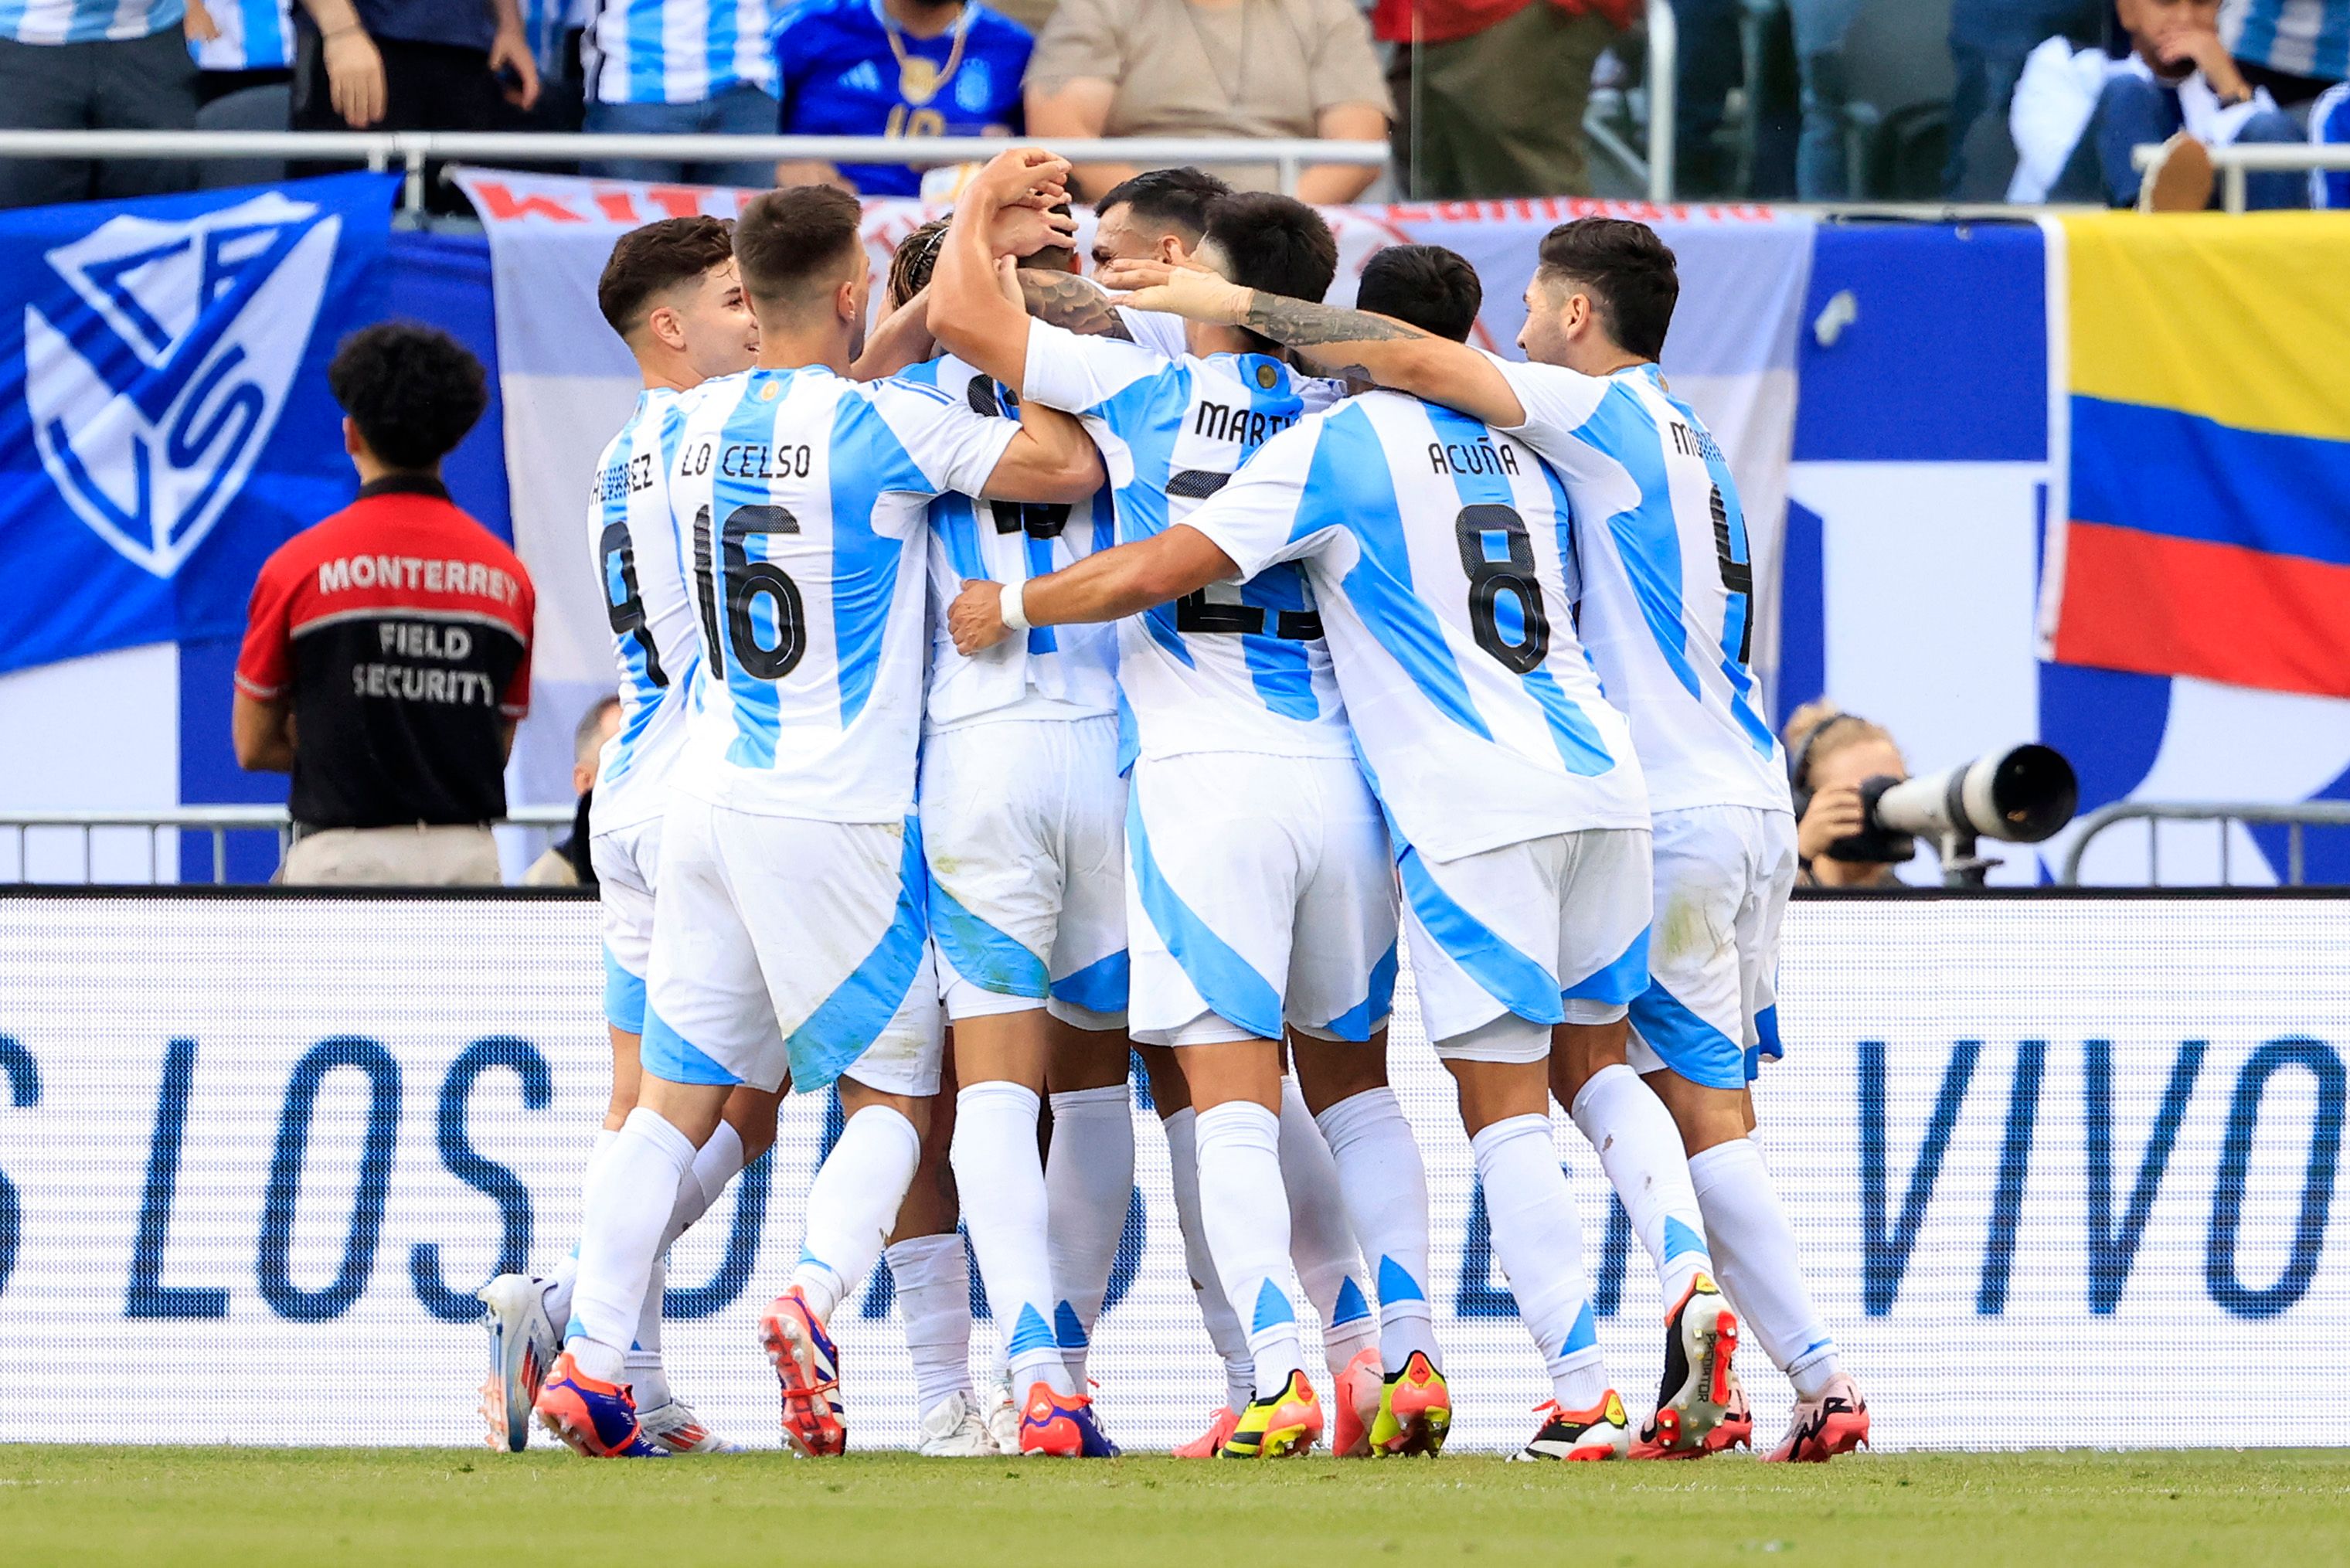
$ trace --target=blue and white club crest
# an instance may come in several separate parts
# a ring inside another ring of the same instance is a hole
[[[182,223],[120,215],[44,256],[64,288],[26,306],[26,403],[45,468],[74,514],[120,554],[160,578],[172,576],[236,498],[277,421],[317,320],[336,251],[340,218],[274,192]]]

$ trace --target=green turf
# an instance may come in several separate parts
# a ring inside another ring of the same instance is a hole
[[[770,1453],[730,1459],[593,1465],[554,1452],[516,1457],[451,1451],[286,1451],[0,1447],[0,1560],[11,1563],[527,1563],[641,1565],[920,1564],[931,1568],[1083,1563],[1274,1568],[1418,1559],[1547,1560],[1562,1568],[1726,1561],[1778,1553],[1804,1563],[2350,1563],[2350,1452],[2296,1451],[1859,1457],[1822,1468],[1771,1467],[1739,1459],[1682,1466],[1532,1466],[1465,1456],[1418,1462],[941,1461],[875,1454],[816,1464]]]

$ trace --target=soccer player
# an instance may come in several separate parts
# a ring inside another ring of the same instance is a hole
[[[598,282],[599,309],[635,357],[644,386],[631,416],[602,454],[588,506],[588,541],[606,591],[619,681],[622,727],[603,750],[595,786],[589,844],[604,909],[605,1005],[614,1054],[611,1096],[582,1180],[588,1186],[637,1099],[647,964],[669,776],[684,735],[689,690],[702,654],[683,578],[682,546],[671,520],[668,471],[684,424],[682,397],[707,380],[747,369],[757,349],[757,332],[740,285],[729,223],[704,215],[656,221],[619,238]],[[577,1253],[545,1278],[504,1274],[484,1288],[493,1365],[483,1404],[492,1446],[525,1447],[532,1405],[570,1314]],[[645,1438],[673,1453],[728,1450],[668,1388],[660,1354],[664,1261],[656,1257],[625,1365]],[[717,1199],[735,1173],[774,1142],[777,1096],[746,1086],[729,1096],[723,1116],[680,1184],[671,1222],[681,1231]]]
[[[707,661],[663,827],[639,1096],[590,1187],[567,1345],[536,1402],[539,1420],[585,1454],[645,1453],[633,1401],[619,1378],[652,1262],[663,1247],[671,1194],[715,1129],[733,1088],[840,1087],[847,1126],[808,1191],[803,1259],[762,1327],[783,1390],[785,1434],[803,1453],[837,1453],[844,1444],[836,1355],[823,1320],[870,1268],[912,1179],[939,1076],[938,994],[931,968],[919,831],[911,814],[922,690],[924,507],[951,490],[1032,502],[1079,501],[1101,482],[1101,462],[1074,420],[1028,408],[1019,422],[984,417],[926,387],[849,381],[869,290],[855,198],[827,187],[796,187],[757,196],[735,221],[734,249],[761,341],[754,369],[712,388],[691,410],[671,475],[671,512],[690,529],[689,585]]]
[[[1649,901],[1647,797],[1630,732],[1582,654],[1571,612],[1575,556],[1558,482],[1528,448],[1462,414],[1393,392],[1369,392],[1275,435],[1219,494],[1156,537],[1026,586],[1017,613],[1034,626],[1099,618],[1298,562],[1312,584],[1362,758],[1391,822],[1405,898],[1405,937],[1430,1036],[1453,1076],[1503,1265],[1555,1385],[1529,1457],[1585,1459],[1624,1456],[1632,1444],[1621,1400],[1608,1385],[1588,1301],[1575,1206],[1554,1151],[1546,1072],[1554,1025],[1574,1033],[1617,1022],[1645,982]],[[1378,252],[1359,283],[1363,304],[1457,340],[1467,337],[1482,296],[1472,268],[1441,247],[1406,245]],[[1388,1376],[1372,1440],[1383,1448],[1409,1432],[1432,1369],[1415,1363]],[[972,589],[951,615],[958,640],[993,638],[1009,595]]]
[[[1336,1151],[1354,1231],[1379,1254],[1398,1342],[1433,1351],[1427,1327],[1427,1205],[1419,1152],[1385,1078],[1384,1031],[1393,978],[1393,889],[1382,823],[1359,774],[1305,580],[1293,567],[1228,596],[1198,595],[1119,626],[1118,675],[1131,774],[1127,837],[1132,1033],[1139,1042],[1178,1048],[1197,1141],[1191,1158],[1170,1137],[1177,1179],[1196,1173],[1206,1254],[1246,1335],[1253,1366],[1250,1396],[1221,1450],[1239,1458],[1301,1451],[1321,1438],[1324,1413],[1303,1367],[1295,1309],[1284,1286],[1293,1227],[1278,1153],[1284,1034],[1289,1033],[1309,1110],[1354,1103],[1365,1133]],[[1035,323],[993,286],[983,238],[991,205],[1024,168],[1059,168],[1057,158],[1015,149],[959,204],[931,291],[931,328],[950,348],[1020,395],[1079,412],[1108,457],[1122,540],[1151,536],[1223,484],[1253,450],[1332,391],[1302,380],[1246,333],[1191,330],[1191,355],[1170,362],[1139,346]],[[1317,214],[1286,197],[1226,197],[1211,213],[1202,252],[1240,275],[1318,292],[1335,273],[1336,244]],[[1376,1359],[1350,1350],[1336,1373],[1358,1368],[1339,1407],[1346,1420],[1376,1413]],[[1368,1312],[1339,1296],[1315,1303],[1333,1331]]]
[[[1524,441],[1557,472],[1572,503],[1583,582],[1579,624],[1609,698],[1627,712],[1651,796],[1658,926],[1649,987],[1632,1003],[1628,1032],[1554,1055],[1552,1086],[1594,1144],[1674,1301],[1674,1279],[1712,1242],[1722,1282],[1798,1395],[1794,1423],[1772,1459],[1824,1459],[1866,1438],[1867,1413],[1802,1279],[1793,1233],[1755,1142],[1750,1084],[1762,1057],[1778,1054],[1774,991],[1777,928],[1794,877],[1794,825],[1783,758],[1755,705],[1748,660],[1752,605],[1751,558],[1735,487],[1719,446],[1687,404],[1669,394],[1658,366],[1679,287],[1672,254],[1648,227],[1619,220],[1583,219],[1559,225],[1544,239],[1519,342],[1532,362],[1513,363],[1367,314],[1242,291],[1213,276],[1149,264],[1121,265],[1105,282],[1142,287],[1137,306],[1244,325],[1332,365],[1358,366],[1379,383],[1448,405]],[[1669,1429],[1661,1416],[1643,1436],[1644,1448],[1722,1447],[1752,1434],[1742,1399],[1712,1432]],[[1664,1146],[1654,1106],[1660,1096],[1687,1149],[1687,1181]],[[1700,1231],[1686,1211],[1692,1196],[1702,1210]],[[1668,1340],[1668,1382],[1680,1352]]]

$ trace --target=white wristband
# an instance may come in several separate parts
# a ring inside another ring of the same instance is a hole
[[[1003,585],[1000,598],[1000,617],[1008,630],[1024,632],[1032,628],[1024,611],[1024,583],[1013,582]]]

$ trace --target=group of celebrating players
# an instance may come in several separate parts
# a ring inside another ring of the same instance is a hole
[[[1544,240],[1517,364],[1468,346],[1482,292],[1469,264],[1438,246],[1391,246],[1366,265],[1354,310],[1324,306],[1337,248],[1311,208],[1179,169],[1138,176],[1098,202],[1094,281],[1078,275],[1061,159],[1014,149],[899,246],[872,333],[858,202],[824,186],[762,193],[734,220],[672,218],[623,236],[602,277],[600,306],[643,369],[645,391],[600,464],[588,519],[620,669],[623,727],[605,751],[592,809],[616,1072],[572,1261],[489,1284],[491,1439],[521,1448],[532,1419],[585,1455],[647,1457],[727,1449],[667,1386],[659,1336],[667,1249],[774,1138],[779,1096],[837,1085],[845,1124],[808,1189],[800,1262],[761,1323],[790,1445],[811,1457],[843,1451],[847,1422],[827,1319],[887,1251],[920,1397],[923,1453],[1111,1456],[1085,1373],[1133,1184],[1128,1046],[1139,1051],[1167,1137],[1187,1262],[1230,1388],[1193,1455],[1437,1453],[1452,1415],[1430,1304],[1429,1199],[1419,1149],[1388,1080],[1387,1024],[1401,946],[1432,1047],[1454,1079],[1502,1268],[1554,1385],[1530,1459],[1688,1458],[1752,1439],[1732,1360],[1742,1325],[1794,1385],[1795,1417],[1773,1459],[1822,1460],[1866,1440],[1868,1414],[1814,1308],[1754,1132],[1749,1082],[1777,1046],[1773,985],[1779,920],[1797,870],[1788,780],[1746,669],[1752,607],[1745,524],[1721,449],[1657,369],[1679,288],[1672,253],[1644,225],[1586,218]],[[1656,1412],[1635,1428],[1602,1364],[1572,1196],[1553,1148],[1553,1095],[1591,1141],[1670,1303]],[[1004,1394],[974,1393],[962,1222],[1003,1343]],[[1292,1270],[1321,1322],[1329,1381],[1305,1367]]]

